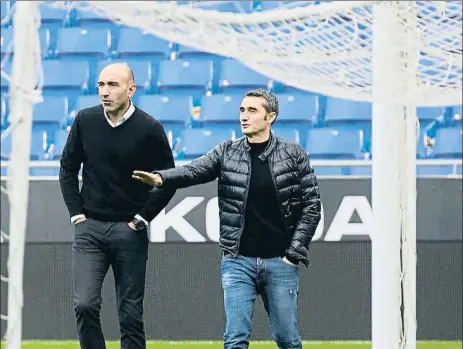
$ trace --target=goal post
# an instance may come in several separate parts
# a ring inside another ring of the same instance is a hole
[[[14,36],[13,40],[14,54],[9,90],[11,111],[10,116],[11,125],[6,137],[11,137],[11,148],[6,193],[9,204],[9,222],[7,279],[8,285],[8,306],[6,318],[7,323],[6,340],[6,349],[17,349],[21,348],[22,328],[23,290],[23,277],[25,238],[26,234],[29,190],[29,164],[32,124],[33,104],[40,101],[40,94],[35,94],[36,88],[40,89],[40,75],[37,70],[40,66],[40,46],[38,30],[40,22],[38,5],[31,1],[19,1],[15,3],[14,20]]]
[[[39,17],[38,8],[39,4],[68,9],[73,8],[94,13],[124,26],[135,27],[169,41],[204,51],[234,58],[269,78],[300,89],[337,98],[373,103],[372,127],[372,200],[373,214],[372,239],[372,334],[373,349],[416,349],[416,147],[419,125],[416,115],[416,107],[457,105],[462,103],[462,1],[333,1],[311,6],[312,2],[301,2],[297,6],[253,13],[222,13],[196,2],[192,5],[178,4],[174,1],[49,1],[45,2],[17,1],[15,6],[13,75],[11,91],[12,100],[13,144],[9,170],[10,222],[9,287],[7,349],[18,349],[21,337],[22,275],[27,210],[29,145],[33,102],[38,102],[36,91],[40,91],[40,47],[38,35]]]

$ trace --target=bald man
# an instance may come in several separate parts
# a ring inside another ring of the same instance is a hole
[[[101,105],[78,111],[61,157],[60,180],[61,191],[74,228],[74,239],[72,247],[72,263],[75,312],[81,349],[104,349],[105,345],[100,322],[101,288],[108,269],[112,267],[115,281],[117,304],[121,336],[121,349],[137,349],[146,348],[143,318],[143,306],[146,263],[148,255],[148,224],[168,203],[175,193],[173,189],[152,190],[151,186],[133,180],[131,176],[133,171],[140,168],[150,172],[160,168],[174,168],[173,155],[163,128],[155,119],[134,105],[131,100],[136,90],[133,73],[127,65],[118,63],[109,65],[99,73],[98,86]],[[83,163],[82,187],[79,191],[78,173]]]

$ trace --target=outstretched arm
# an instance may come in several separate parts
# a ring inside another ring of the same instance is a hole
[[[222,143],[204,155],[183,166],[165,170],[156,170],[151,173],[142,171],[134,171],[133,178],[153,186],[161,187],[183,188],[199,184],[210,182],[214,180],[218,177],[220,170],[220,161],[222,157],[224,144]]]

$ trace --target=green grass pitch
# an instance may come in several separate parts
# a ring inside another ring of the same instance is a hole
[[[223,342],[154,342],[148,342],[147,349],[223,349]],[[366,349],[371,348],[371,344],[367,342],[304,342],[303,349]],[[24,341],[21,348],[28,349],[78,349],[80,348],[77,342],[67,341]],[[433,342],[419,342],[416,349],[463,349],[461,342],[444,342],[437,341]],[[277,349],[276,345],[271,342],[251,342],[250,349]],[[120,349],[119,342],[108,342],[107,349]],[[5,349],[5,345],[2,341],[1,349]]]

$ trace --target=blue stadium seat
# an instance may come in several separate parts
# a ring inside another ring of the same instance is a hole
[[[346,123],[371,122],[372,116],[372,107],[371,103],[359,102],[351,101],[335,98],[328,97],[326,101],[325,117],[324,118],[325,125],[331,125],[341,123]]]
[[[92,59],[101,59],[108,56],[111,45],[111,34],[110,30],[89,28],[60,28],[57,33],[57,38],[55,54],[58,59],[70,57],[74,59],[83,59],[87,60]]]
[[[183,158],[188,159],[199,157],[215,147],[217,145],[224,141],[230,140],[235,138],[235,134],[234,130],[222,129],[212,130],[204,128],[199,128],[195,129],[186,129],[182,132],[181,139],[181,154]]]
[[[55,133],[58,128],[56,127],[52,129],[48,127],[44,127],[44,125],[37,124],[37,125],[33,124],[32,129],[31,143],[31,147],[30,160],[44,160],[46,156],[46,153],[50,144],[51,143]]]
[[[213,73],[213,63],[208,61],[207,62],[185,61],[180,60],[170,61],[165,60],[160,63],[157,85],[160,93],[178,94],[194,96],[195,99],[199,99],[206,92],[211,89]]]
[[[310,157],[316,159],[358,159],[362,157],[362,141],[361,130],[326,128],[315,128],[309,130],[306,149],[308,152]]]
[[[276,136],[301,145],[300,140],[300,133],[298,129],[294,128],[280,128],[277,126],[273,126],[272,129],[273,134]]]
[[[43,2],[40,6],[41,20],[41,27],[45,28],[54,29],[65,26],[69,25],[70,21],[70,11],[61,8],[51,7],[47,2]]]
[[[10,7],[11,1],[0,1],[0,6],[1,4],[0,11],[2,27],[5,26],[9,26],[11,23],[11,18],[8,20],[5,19],[7,18],[5,17],[10,16]],[[2,31],[4,30],[3,28]]]
[[[445,112],[445,108],[439,107],[418,107],[416,111],[417,115],[418,118],[420,122],[429,122],[434,121],[437,117],[441,115]]]
[[[462,143],[463,139],[462,134],[462,128],[442,128],[437,132],[435,148],[434,151],[433,156],[437,158],[462,158],[463,154],[462,149]]]
[[[137,88],[140,91],[144,93],[148,93],[152,92],[152,87],[154,80],[154,70],[150,61],[143,60],[145,61],[118,59],[113,60],[106,60],[98,62],[95,79],[95,86],[97,86],[99,72],[107,65],[112,63],[121,62],[125,63],[129,65],[133,72],[135,77],[135,81]]]
[[[151,95],[145,95],[139,97],[137,106],[160,122],[164,127],[170,141],[180,136],[181,133],[190,122],[193,103],[191,96],[173,96]]]
[[[50,153],[51,155],[51,159],[55,160],[59,160],[60,159],[69,134],[69,130],[60,129],[58,130],[57,130],[54,136],[54,140],[52,150]]]
[[[217,55],[194,48],[182,45],[178,45],[177,55],[177,59],[192,61],[211,61],[218,62],[222,60],[224,56]]]
[[[76,102],[74,109],[74,112],[77,112],[83,109],[90,108],[101,104],[101,101],[99,95],[83,95],[77,97]]]
[[[39,103],[34,106],[33,113],[33,124],[51,124],[55,126],[59,126],[63,124],[68,115],[69,109],[68,104],[68,100],[66,97],[58,96],[47,96],[42,103]]]
[[[225,95],[219,94],[217,95],[207,95],[202,97],[201,102],[200,117],[199,119],[202,125],[209,128],[224,128],[222,127],[232,128],[239,134],[241,133],[240,129],[239,118],[240,111],[239,110],[242,98],[242,96],[234,95]]]
[[[11,138],[11,134],[3,138],[3,131],[2,133],[1,144],[0,148],[1,152],[1,160],[8,160],[11,152],[12,145]]]
[[[307,133],[312,124],[316,123],[318,115],[318,96],[307,94],[296,94],[289,93],[285,94],[281,94],[277,95],[280,109],[279,114],[273,127],[284,128],[290,128],[288,129],[298,128],[300,136],[300,143],[302,147],[305,147],[307,140]]]
[[[452,124],[461,127],[463,117],[462,106],[453,106],[451,110],[451,114]]]
[[[73,22],[78,26],[89,28],[99,28],[110,29],[115,28],[118,26],[109,19],[104,17],[101,17],[95,13],[91,11],[83,11],[78,9],[73,13],[74,20]]]
[[[74,61],[68,61],[64,62],[59,60],[46,60],[42,62],[44,74],[44,84],[43,88],[45,92],[52,90],[56,93],[61,92],[66,95],[72,91],[79,93],[80,92],[85,92],[88,90],[89,76],[89,66],[88,62]]]
[[[135,28],[122,28],[119,33],[119,37],[116,52],[119,57],[129,57],[147,59],[157,62],[169,57],[173,44],[165,40],[155,36],[149,33],[143,32]]]
[[[347,168],[348,171],[350,176],[354,176],[371,177],[372,173],[372,169],[371,166],[352,166]]]
[[[13,26],[9,28],[2,28],[1,33],[1,37],[0,41],[1,45],[1,58],[8,52],[8,49],[13,40],[14,34]],[[47,57],[50,53],[50,42],[51,44],[50,35],[50,31],[47,29],[39,29],[39,37],[41,44],[41,51],[42,57]]]
[[[229,94],[231,93],[243,95],[250,90],[258,88],[270,89],[272,84],[272,80],[237,61],[233,59],[226,59],[222,61],[221,60],[220,77],[219,85],[221,93],[225,93]]]

